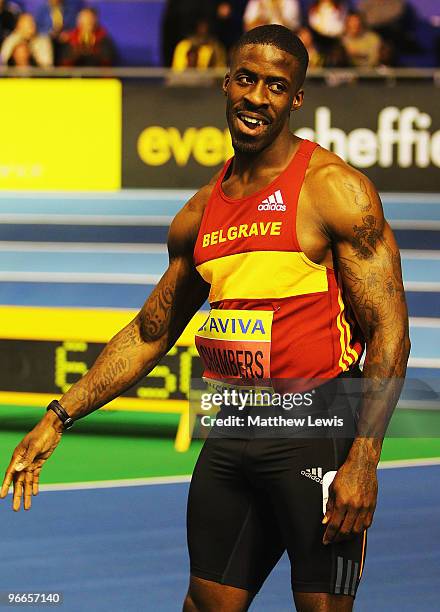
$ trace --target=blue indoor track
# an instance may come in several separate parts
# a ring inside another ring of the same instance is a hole
[[[138,612],[142,610],[158,612],[178,612],[187,586],[188,568],[185,533],[185,508],[188,485],[183,483],[94,489],[42,492],[29,513],[14,514],[10,508],[10,498],[0,504],[1,559],[0,564],[0,591],[61,591],[64,595],[63,612],[90,610],[97,612]],[[379,470],[380,488],[379,502],[373,526],[369,533],[367,560],[355,607],[356,612],[424,612],[438,609],[438,590],[440,575],[440,526],[438,518],[440,465]],[[266,583],[250,609],[256,612],[285,612],[293,610],[289,584],[289,565],[284,557]]]

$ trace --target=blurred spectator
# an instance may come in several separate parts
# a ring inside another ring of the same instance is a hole
[[[72,30],[75,26],[77,14],[81,7],[79,0],[47,0],[46,4],[41,7],[37,14],[37,26],[39,31],[43,34],[49,35],[52,41],[54,54],[54,63],[59,64],[61,59],[63,46],[66,38],[65,30]]]
[[[345,20],[347,13],[346,3],[339,0],[315,0],[310,7],[308,13],[308,21],[309,25],[316,34],[326,39],[335,39],[343,35],[345,24]]]
[[[416,53],[420,50],[420,46],[417,42],[413,33],[416,21],[416,16],[414,10],[406,0],[359,0],[358,6],[358,10],[361,15],[366,26],[376,31],[384,40],[389,42],[402,53]]]
[[[68,66],[87,66],[89,67],[110,66],[114,65],[116,56],[113,42],[105,29],[99,24],[97,14],[95,10],[91,8],[84,8],[78,13],[77,20],[77,25],[75,29],[66,33],[65,43],[62,56],[61,65]]]
[[[358,14],[354,13],[347,16],[346,23],[345,33],[342,40],[346,52],[351,65],[357,67],[374,67],[379,65],[381,57],[381,49],[382,41],[378,34],[365,28],[361,16]]]
[[[22,42],[26,42],[38,66],[46,68],[53,65],[53,54],[52,47],[49,36],[38,35],[35,21],[32,15],[28,13],[22,13],[18,18],[15,29],[4,41],[0,51],[0,55],[3,63],[7,64],[14,51],[15,47]]]
[[[19,13],[20,15],[21,9],[17,4],[3,0],[0,0],[0,43],[14,30],[17,20]]]
[[[181,71],[190,68],[206,69],[207,68],[224,67],[226,64],[226,56],[224,48],[211,33],[209,23],[207,19],[200,19],[197,23],[195,31],[193,35],[180,41],[177,45],[174,52],[172,64],[173,71]]]
[[[209,18],[211,7],[200,0],[167,0],[162,23],[162,53],[165,66],[171,66],[173,59],[174,50],[179,42],[191,35],[199,18]]]
[[[210,7],[210,19],[213,33],[226,49],[228,51],[238,39],[241,35],[243,31],[243,14],[248,0],[206,0]]]
[[[297,34],[303,43],[307,50],[309,57],[309,67],[314,68],[318,67],[322,67],[324,63],[324,58],[319,52],[316,47],[314,42],[313,35],[309,28],[303,27],[298,30]]]
[[[81,8],[81,4],[79,0],[47,0],[46,4],[40,7],[36,18],[38,30],[42,33],[57,36],[63,30],[70,30],[75,28],[77,14]]]
[[[311,5],[308,12],[308,20],[313,36],[315,44],[319,52],[324,57],[323,66],[332,68],[345,67],[348,65],[348,60],[347,55],[341,41],[341,37],[344,31],[347,12],[346,2],[338,0],[316,0]]]
[[[8,66],[20,68],[34,67],[37,66],[36,60],[32,53],[29,43],[25,41],[22,41],[15,46],[11,55],[8,61]]]
[[[246,7],[243,18],[243,22],[244,30],[247,31],[258,26],[270,24],[280,24],[296,31],[301,24],[301,12],[299,0],[249,0]]]

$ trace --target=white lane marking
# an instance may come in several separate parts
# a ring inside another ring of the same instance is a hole
[[[408,362],[408,367],[419,368],[436,369],[440,368],[440,358],[418,358],[410,356]]]
[[[162,276],[153,274],[139,274],[129,273],[125,274],[115,273],[87,273],[65,272],[47,272],[15,271],[13,272],[3,271],[0,274],[0,281],[13,282],[36,282],[97,283],[134,284],[155,283],[159,281]],[[407,282],[405,286],[406,291],[427,292],[440,292],[440,282],[434,283],[429,283]]]
[[[409,203],[436,204],[440,204],[440,194],[436,193],[412,193],[389,192],[385,193],[381,193],[380,195],[383,202],[386,203],[404,204]]]
[[[440,457],[431,458],[413,459],[384,461],[379,463],[379,469],[389,469],[409,467],[422,467],[440,465]]]
[[[180,484],[189,483],[191,479],[191,475],[183,475],[181,476],[157,477],[130,479],[112,480],[82,482],[65,483],[42,485],[40,487],[40,492],[48,492],[101,489],[132,487],[173,484]],[[440,465],[440,456],[435,458],[415,459],[387,461],[381,461],[378,466],[379,469],[391,469],[407,467],[420,467]]]
[[[98,481],[65,483],[43,485],[39,486],[41,491],[53,491],[76,490],[101,489],[110,488],[135,487],[142,486],[187,483],[191,480],[191,475],[182,475],[180,476],[155,477]]]
[[[67,225],[129,226],[140,226],[169,225],[175,216],[171,215],[96,215],[34,214],[18,214],[0,213],[0,223],[7,224],[22,224]]]
[[[87,252],[112,253],[117,252],[155,254],[156,253],[167,253],[167,246],[163,243],[147,243],[143,244],[131,243],[100,243],[78,242],[41,242],[19,241],[0,241],[0,252],[12,251],[29,252]]]
[[[409,322],[412,327],[429,328],[431,327],[438,328],[440,327],[440,318],[424,317],[409,317]]]
[[[133,243],[115,243],[71,242],[67,243],[53,242],[13,241],[0,241],[0,251],[13,251],[18,250],[22,251],[39,252],[110,252],[116,251],[142,253],[167,253],[167,247],[165,243],[147,243],[143,244]],[[431,260],[435,261],[440,260],[440,250],[412,250],[402,249],[400,252],[402,259],[409,260]]]
[[[43,200],[64,198],[65,199],[83,199],[100,201],[101,200],[128,200],[135,199],[158,200],[156,199],[166,200],[170,199],[185,200],[190,198],[195,194],[197,190],[166,189],[125,189],[113,192],[97,191],[98,192],[78,191],[73,192],[69,191],[33,192],[22,192],[3,190],[0,197],[0,201],[8,198],[15,197],[20,200],[37,199]],[[415,199],[419,202],[419,197],[423,197],[423,194]]]
[[[407,219],[400,219],[398,220],[389,220],[389,223],[393,229],[423,230],[436,230],[440,229],[440,221],[436,220],[429,220]]]
[[[27,192],[10,190],[2,190],[1,200],[7,197],[16,197],[23,200],[30,199],[58,199],[60,196],[71,199],[83,199],[86,197],[92,200],[137,199],[141,198],[152,199],[188,198],[195,194],[197,189],[122,189],[118,191],[96,191],[91,192],[87,191],[31,191]],[[436,193],[381,192],[380,195],[383,202],[390,203],[409,203],[440,204],[440,195]]]
[[[425,292],[436,292],[440,291],[440,282],[410,281],[404,281],[404,287],[406,291]]]
[[[91,283],[102,284],[106,283],[111,284],[137,284],[142,285],[158,283],[161,277],[159,274],[131,274],[109,273],[84,273],[50,272],[0,272],[0,282],[31,282],[54,283]]]
[[[436,260],[440,259],[440,250],[427,250],[413,249],[415,250],[409,249],[401,249],[400,252],[402,258],[405,259],[416,260],[420,259],[427,260]]]

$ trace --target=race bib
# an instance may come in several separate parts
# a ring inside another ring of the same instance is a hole
[[[208,317],[196,334],[195,343],[205,368],[204,377],[212,379],[237,379],[252,380],[270,379],[270,368],[271,336],[273,316],[273,311],[235,310],[212,309]]]

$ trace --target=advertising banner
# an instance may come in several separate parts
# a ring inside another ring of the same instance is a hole
[[[330,88],[322,84],[312,83],[306,85],[303,108],[292,115],[291,126],[299,136],[313,140],[330,149],[371,178],[380,191],[434,192],[439,190],[440,146],[440,109],[432,85],[418,82],[414,84],[398,84],[392,88],[381,83],[366,82]],[[125,83],[123,90],[123,136],[122,181],[124,187],[155,188],[197,188],[205,184],[233,153],[225,119],[225,99],[220,87],[160,87],[139,83]]]
[[[0,190],[58,190],[77,191],[118,190],[121,184],[121,82],[112,79],[1,79],[0,84],[0,107],[2,111],[2,126],[0,132]]]

